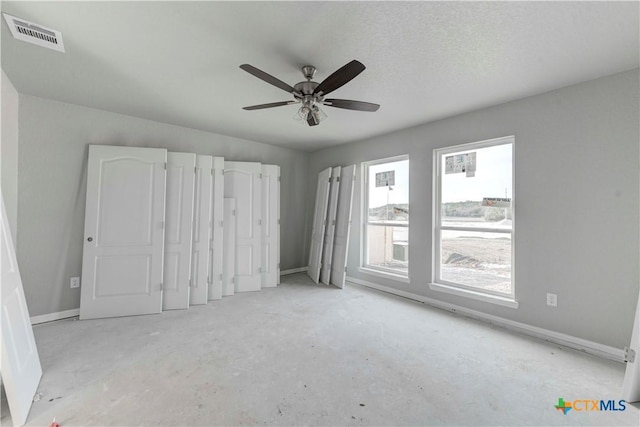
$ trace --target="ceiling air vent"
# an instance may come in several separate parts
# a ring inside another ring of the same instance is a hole
[[[62,36],[61,32],[47,28],[43,26],[3,13],[5,19],[14,38],[27,42],[58,51],[65,52]]]

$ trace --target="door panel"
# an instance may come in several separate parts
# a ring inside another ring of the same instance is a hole
[[[90,145],[89,150],[80,312],[80,319],[159,313],[162,308],[162,293],[164,241],[165,186],[167,151],[163,149]]]
[[[148,255],[112,255],[110,256],[97,256],[95,260],[95,268],[96,284],[95,293],[97,297],[136,295],[148,295],[150,292],[150,279],[151,257]],[[168,262],[165,257],[165,264]]]
[[[314,215],[310,251],[309,264],[307,274],[315,283],[319,282],[323,244],[325,231],[330,180],[332,168],[327,168],[319,173],[317,183]]]
[[[209,265],[210,257],[209,248],[211,239],[212,203],[213,157],[205,155],[197,155],[196,162],[193,228],[191,281],[190,300],[189,305],[206,304],[208,300],[209,278]]]
[[[261,287],[273,287],[277,286],[279,277],[279,231],[278,227],[279,219],[279,184],[280,168],[276,165],[262,165],[262,263],[262,278]]]
[[[42,370],[31,324],[22,283],[3,199],[1,199],[1,258],[1,315],[0,319],[1,331],[2,382],[5,389],[8,403],[14,425],[24,425],[31,407],[32,400],[37,390],[42,374]]]
[[[235,245],[236,247],[235,236],[236,225],[235,216],[235,209],[236,203],[234,198],[224,198],[224,218],[223,241],[223,296],[232,296],[235,292]]]
[[[336,215],[340,181],[341,167],[334,167],[332,170],[328,207],[323,247],[322,260],[320,276],[320,281],[328,285],[330,282],[330,278],[332,258],[334,237]]]
[[[236,275],[235,292],[256,291],[261,290],[261,225],[262,193],[261,174],[262,168],[260,163],[238,162],[225,162],[225,197],[236,199],[236,238],[235,269]]]
[[[341,169],[341,174],[339,194],[337,208],[336,221],[334,239],[334,246],[332,258],[330,283],[342,289],[345,281],[349,238],[350,234],[353,194],[353,190],[355,182],[355,164]]]
[[[223,244],[223,224],[224,194],[225,188],[224,183],[225,179],[224,174],[225,163],[223,157],[214,157],[213,160],[214,165],[212,203],[212,239],[210,245],[210,273],[209,300],[222,299],[222,260],[223,256],[222,252]]]
[[[165,244],[163,300],[163,310],[180,309],[185,309],[189,307],[192,242],[192,233],[196,155],[192,153],[179,153],[169,152],[167,159],[166,197],[165,230]]]
[[[101,185],[100,190],[98,225],[95,235],[97,244],[101,246],[140,245],[149,245],[152,239],[153,227],[153,194],[149,191],[144,191],[137,197],[128,192],[129,180],[139,183],[140,187],[149,188],[153,185],[154,177],[154,163],[134,158],[116,158],[102,161],[100,181],[106,185]],[[118,210],[110,208],[116,204],[121,204]],[[123,194],[129,196],[123,201]]]

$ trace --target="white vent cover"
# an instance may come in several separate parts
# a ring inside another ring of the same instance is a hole
[[[62,36],[61,32],[37,24],[3,13],[5,19],[13,36],[17,39],[61,52],[65,52]]]

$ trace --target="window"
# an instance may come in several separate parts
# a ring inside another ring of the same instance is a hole
[[[472,297],[493,302],[514,301],[513,270],[513,136],[435,150],[434,231],[434,283],[431,288]],[[483,299],[483,295],[496,297]]]
[[[409,240],[408,236],[409,226],[409,160],[407,155],[393,158],[363,163],[364,182],[363,237],[363,259],[362,266],[366,269],[385,274],[408,277],[409,255]]]

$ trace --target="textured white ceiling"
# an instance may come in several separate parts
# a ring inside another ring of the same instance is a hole
[[[2,67],[19,92],[221,134],[305,150],[313,150],[381,134],[638,67],[639,63],[639,2],[193,2],[1,2],[2,11],[62,32],[67,52],[63,54],[13,39],[2,20]],[[304,126],[292,119],[298,108],[294,105],[256,111],[242,111],[243,106],[289,100],[291,95],[252,76],[237,67],[247,62],[292,85],[304,79],[299,68],[306,64],[316,65],[318,82],[354,58],[362,62],[368,69],[330,96],[382,104],[378,113],[360,112],[324,107],[328,118],[316,127]]]

